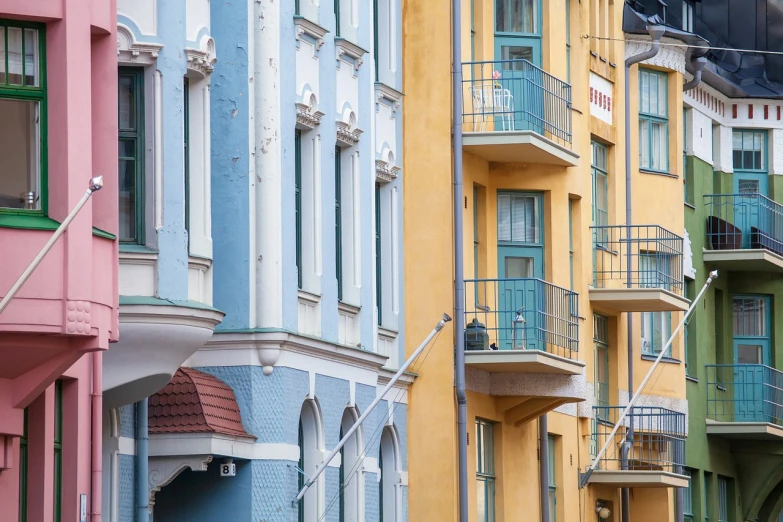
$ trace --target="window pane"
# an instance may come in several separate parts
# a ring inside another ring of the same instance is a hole
[[[642,71],[640,74],[640,112],[646,113],[650,112],[649,80],[649,73]]]
[[[511,241],[511,197],[508,195],[500,195],[498,198],[498,241]]]
[[[38,86],[39,79],[38,76],[38,31],[34,29],[25,29],[24,33],[25,41],[25,86]]]
[[[522,0],[510,0],[510,10],[509,15],[511,24],[507,24],[507,30],[514,32],[523,32],[523,9]]]
[[[666,156],[667,152],[666,141],[666,124],[662,122],[652,121],[651,124],[651,168],[655,170],[665,170],[667,166]]]
[[[765,298],[760,297],[758,298],[735,298],[733,301],[733,327],[735,336],[752,337],[767,337],[767,315],[766,306],[767,302]]]
[[[499,32],[505,32],[505,4],[507,0],[495,0],[495,7],[496,29]]]
[[[640,118],[639,123],[639,142],[640,168],[650,168],[650,151],[649,120]]]
[[[136,168],[136,162],[133,160],[124,160],[119,160],[119,170],[118,174],[119,188],[119,227],[120,239],[133,241],[136,237],[136,214],[135,210],[136,206],[136,178],[135,174]]]
[[[5,51],[6,53],[5,44],[5,28],[0,27],[0,84],[4,84],[6,82],[5,59]]]
[[[653,114],[659,114],[658,97],[658,84],[654,75],[650,74],[649,77],[649,112]]]
[[[479,522],[486,522],[490,519],[487,518],[486,493],[487,485],[485,480],[479,479],[477,482],[477,504],[478,518]]]
[[[523,23],[524,21],[523,31],[527,33],[536,33],[536,0],[524,0],[524,12]]]
[[[39,168],[39,156],[38,102],[4,99],[0,99],[0,112],[4,124],[0,130],[0,157],[5,159],[0,164],[0,207],[23,209],[40,209]]]
[[[8,28],[8,54],[9,84],[14,85],[22,85],[22,28]]]
[[[658,105],[658,114],[664,117],[668,115],[667,100],[667,76],[664,74],[656,74],[658,81],[658,85],[657,89],[658,99],[657,105]]]
[[[136,128],[135,117],[135,105],[134,101],[135,93],[133,78],[128,76],[119,76],[119,128],[124,130]]]

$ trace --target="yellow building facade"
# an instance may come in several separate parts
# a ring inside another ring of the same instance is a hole
[[[550,448],[547,463],[552,521],[597,521],[603,506],[606,520],[621,521],[621,487],[631,487],[630,511],[633,522],[674,520],[676,491],[688,482],[677,470],[684,457],[687,407],[682,335],[677,336],[632,413],[634,438],[624,438],[630,425],[626,420],[584,488],[579,479],[607,437],[629,397],[629,340],[632,344],[633,394],[689,305],[682,279],[684,254],[682,98],[686,49],[665,45],[657,57],[630,68],[630,139],[632,227],[626,227],[625,58],[650,48],[650,36],[623,34],[624,3],[619,0],[463,0],[462,5],[463,188],[465,308],[465,331],[446,331],[438,337],[420,368],[409,397],[409,520],[416,521],[458,520],[458,441],[454,373],[456,336],[465,336],[468,416],[468,478],[471,521],[541,521],[539,421],[546,414]],[[454,310],[454,281],[451,33],[449,0],[403,1],[405,310],[408,339],[422,339],[441,312]],[[630,439],[627,459],[621,447]],[[632,335],[628,335],[628,316],[632,316]]]

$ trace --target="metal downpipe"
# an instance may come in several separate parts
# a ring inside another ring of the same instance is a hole
[[[137,507],[136,522],[149,522],[150,516],[149,512],[148,467],[148,458],[149,454],[148,441],[148,397],[137,403],[136,414],[136,432],[137,454],[136,483],[137,488],[136,499]]]
[[[458,470],[459,522],[468,522],[467,440],[467,400],[465,382],[464,309],[464,266],[463,237],[463,213],[462,209],[463,193],[462,111],[461,21],[461,0],[452,0],[452,63],[453,71],[452,99],[453,180],[454,245],[455,257],[454,263],[455,299],[454,327],[455,337],[455,386],[458,414],[457,425],[458,447]]]
[[[633,65],[651,58],[658,54],[660,47],[660,41],[665,32],[665,28],[657,25],[646,28],[652,40],[652,44],[649,50],[627,58],[625,62],[625,154],[626,182],[626,239],[630,241],[632,234],[632,183],[631,160],[630,127],[630,70]],[[628,387],[629,401],[634,389],[633,382],[633,313],[627,313],[627,322],[628,368]],[[622,504],[622,522],[630,522],[630,488],[622,488],[621,492]],[[626,442],[623,446],[623,454],[621,458],[621,469],[627,469],[628,463],[628,448],[633,440],[633,420],[631,416]],[[630,250],[626,254],[627,274],[627,286],[631,288],[632,259]]]
[[[702,72],[707,63],[707,59],[702,56],[690,60],[694,70],[693,79],[683,85],[683,92],[690,90],[698,86],[701,82]]]
[[[540,441],[539,472],[540,495],[541,509],[541,522],[550,522],[551,518],[549,507],[549,480],[548,460],[549,456],[548,423],[547,415],[545,414],[539,417],[539,437]]]

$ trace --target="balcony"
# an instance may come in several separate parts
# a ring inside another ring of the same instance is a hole
[[[496,61],[466,62],[462,63],[463,85],[463,150],[491,162],[537,164],[564,166],[575,166],[579,156],[572,151],[572,126],[571,85],[553,76],[525,59]]]
[[[589,483],[609,485],[614,487],[643,488],[687,487],[689,478],[676,472],[685,464],[686,414],[664,408],[647,406],[634,406],[626,417],[600,461],[595,472],[590,477]],[[594,458],[610,436],[625,406],[594,406],[593,410],[594,416],[594,427],[591,439],[591,456]]]
[[[593,307],[602,312],[612,315],[629,312],[686,311],[691,302],[683,297],[683,238],[657,225],[591,226],[593,242],[593,284],[588,293]]]
[[[721,269],[732,271],[783,272],[783,206],[762,195],[755,193],[745,194],[719,194],[705,195],[705,205],[708,216],[706,226],[706,243],[703,260]]]
[[[783,440],[783,372],[767,366],[758,364],[731,364],[729,365],[707,365],[707,434],[730,439],[761,440]]]

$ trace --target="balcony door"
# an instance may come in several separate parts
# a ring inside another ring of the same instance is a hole
[[[498,273],[500,281],[498,289],[499,323],[499,349],[545,349],[543,339],[539,339],[538,331],[545,326],[543,320],[545,306],[543,286],[539,281],[544,277],[543,197],[538,193],[507,192],[498,194]]]
[[[765,372],[764,366],[770,366],[769,300],[768,296],[733,296],[733,314],[734,386],[735,422],[762,422],[768,417],[770,412],[765,411],[768,395],[764,382]]]
[[[735,130],[733,134],[733,193],[737,194],[734,209],[734,223],[742,232],[742,248],[762,248],[767,242],[764,236],[772,236],[772,231],[769,226],[773,222],[767,214],[770,210],[759,195],[768,198],[768,182],[769,178],[766,159],[766,143],[767,139],[765,131]]]
[[[496,130],[532,130],[543,135],[544,109],[543,97],[544,79],[541,70],[541,0],[495,0],[495,60],[499,62],[497,69],[499,76],[495,82],[495,105],[502,103],[505,110],[511,112],[504,119],[496,118]]]

